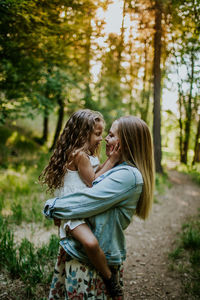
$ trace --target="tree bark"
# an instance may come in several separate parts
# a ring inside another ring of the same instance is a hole
[[[58,113],[58,119],[56,129],[54,136],[53,142],[51,147],[50,150],[51,151],[53,150],[56,144],[58,137],[59,137],[62,126],[64,114],[64,104],[63,100],[62,100],[60,95],[59,94],[58,99],[59,110]]]
[[[191,128],[192,112],[192,94],[194,79],[194,56],[193,51],[192,49],[191,58],[191,67],[190,86],[190,91],[188,99],[188,104],[186,108],[186,113],[185,132],[185,137],[183,145],[183,153],[181,162],[187,164],[188,159],[187,157],[189,145],[190,133]]]
[[[89,12],[88,15],[88,20],[87,35],[87,39],[85,47],[85,86],[85,93],[84,97],[85,101],[85,108],[94,109],[93,105],[91,89],[90,88],[90,67],[91,49],[91,39],[92,31],[91,20],[91,16]]]
[[[160,66],[161,58],[161,47],[162,27],[161,23],[162,19],[162,12],[161,5],[159,0],[155,1],[155,23],[154,46],[154,57],[153,72],[154,96],[153,119],[153,136],[154,148],[155,164],[156,172],[161,173],[163,173],[163,171],[161,163],[162,158],[161,143],[161,107],[160,103],[161,93],[161,70]]]
[[[148,58],[147,40],[145,40],[144,43],[144,69],[143,84],[143,88],[141,100],[142,104],[141,109],[141,119],[143,119],[146,123],[147,121],[148,114],[149,108],[150,97],[151,85],[151,81],[149,78],[149,82],[147,80],[148,62]],[[147,88],[147,82],[149,85]]]
[[[119,79],[120,82],[121,76],[121,68],[122,54],[124,47],[124,33],[125,31],[124,24],[126,12],[126,0],[124,0],[123,9],[123,13],[121,29],[121,33],[119,42],[118,51],[118,57],[117,61],[116,74]]]
[[[46,114],[44,115],[43,124],[43,133],[42,140],[44,144],[47,140],[48,134],[48,128],[49,118],[48,114]]]
[[[180,158],[180,162],[182,161],[183,153],[183,125],[182,112],[183,108],[182,110],[183,98],[184,96],[181,89],[181,86],[178,82],[178,95],[179,111],[179,116],[178,120],[179,124],[179,130],[180,128],[179,133],[180,131],[179,138],[179,148]]]
[[[195,141],[194,155],[192,164],[194,165],[195,163],[199,163],[200,161],[200,115],[199,118],[197,126],[197,131]]]
[[[40,145],[44,145],[47,141],[48,137],[48,133],[49,119],[49,114],[48,109],[46,106],[43,114],[43,129],[42,136],[39,138],[35,138],[35,141]]]

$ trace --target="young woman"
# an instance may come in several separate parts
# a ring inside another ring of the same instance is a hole
[[[122,283],[122,264],[126,257],[124,230],[128,227],[134,214],[143,219],[146,219],[151,208],[153,198],[154,178],[154,169],[153,148],[151,136],[149,129],[145,122],[138,118],[131,116],[121,118],[114,122],[106,139],[106,151],[108,156],[114,147],[119,143],[121,148],[116,166],[99,177],[94,182],[93,187],[74,194],[67,195],[60,199],[58,198],[51,199],[46,202],[44,213],[47,217],[54,218],[88,218],[88,224],[98,240],[101,248],[104,252],[109,266],[114,266],[117,273]],[[110,299],[103,282],[94,269],[89,266],[87,258],[77,241],[67,238],[60,243],[65,252],[61,250],[54,275],[51,288],[50,299],[54,299],[58,299],[62,292],[64,287],[65,299],[69,299],[77,297],[80,299]],[[67,260],[64,264],[61,258],[64,252]],[[122,297],[114,297],[111,299],[122,299]],[[58,298],[54,298],[54,295],[58,296]]]

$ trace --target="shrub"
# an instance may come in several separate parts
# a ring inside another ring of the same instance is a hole
[[[180,237],[177,248],[169,254],[169,258],[176,262],[172,268],[180,272],[183,286],[184,292],[195,297],[195,299],[200,299],[200,284],[199,286],[200,278],[200,214],[195,219],[190,221],[182,226],[182,232],[180,233]]]

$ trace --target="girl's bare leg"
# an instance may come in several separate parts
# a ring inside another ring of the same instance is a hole
[[[103,278],[107,279],[111,278],[111,272],[108,266],[104,252],[102,251],[96,238],[87,224],[81,224],[74,229],[70,231],[71,235],[82,244],[87,254],[90,261],[94,266],[101,274]]]

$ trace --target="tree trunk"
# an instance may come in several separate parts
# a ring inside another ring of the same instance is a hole
[[[118,56],[116,70],[116,74],[119,79],[120,82],[121,76],[121,68],[122,54],[124,47],[124,34],[125,30],[124,25],[126,10],[126,0],[124,0],[123,9],[123,15],[122,19],[121,32],[119,44],[118,51]]]
[[[145,59],[144,68],[143,85],[142,97],[141,115],[141,119],[142,119],[146,122],[147,122],[147,118],[149,109],[150,96],[151,86],[151,81],[149,78],[149,85],[148,90],[146,86],[148,81],[147,80],[148,61],[148,57],[147,40],[145,40],[144,43],[144,61]]]
[[[161,107],[160,103],[161,93],[161,70],[160,66],[161,56],[161,45],[162,27],[161,29],[162,13],[161,6],[159,0],[155,1],[155,23],[154,46],[154,55],[153,74],[154,80],[153,78],[154,90],[154,96],[153,119],[153,136],[154,148],[155,164],[156,172],[161,173],[163,173],[163,171],[161,163],[162,156],[161,147],[161,111],[160,113]]]
[[[148,117],[149,109],[150,101],[151,89],[152,91],[151,86],[151,79],[149,79],[149,85],[146,97],[146,104],[144,110],[144,121],[148,123]]]
[[[43,144],[47,141],[48,133],[48,128],[49,118],[48,114],[45,113],[43,121],[43,134],[42,138]]]
[[[192,164],[194,165],[195,163],[199,163],[200,161],[200,115],[199,118],[197,127],[197,131],[195,141],[194,155]]]
[[[190,86],[190,91],[188,100],[188,104],[185,109],[186,109],[186,113],[185,132],[185,137],[183,145],[183,153],[181,162],[187,164],[187,157],[189,145],[190,134],[192,115],[192,95],[194,76],[194,56],[193,51],[192,49],[191,58],[191,67]]]
[[[35,140],[38,144],[43,145],[47,142],[48,136],[48,131],[49,117],[49,113],[47,108],[46,106],[43,114],[43,130],[42,137],[38,138],[35,138]]]
[[[85,47],[85,68],[84,73],[85,71],[85,93],[84,97],[85,101],[85,108],[94,109],[93,105],[91,89],[90,88],[90,67],[91,49],[91,39],[92,31],[91,20],[91,16],[89,12],[88,15],[88,20],[87,35],[87,39]]]
[[[51,152],[54,148],[56,144],[58,137],[59,137],[62,126],[64,114],[64,104],[63,100],[62,100],[60,95],[59,94],[58,99],[59,110],[58,113],[58,119],[55,133],[52,145],[50,149]]]

